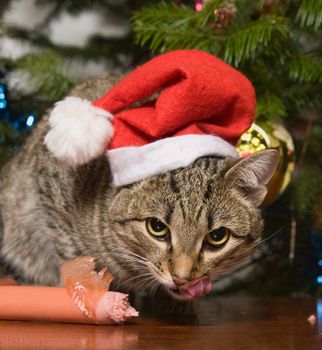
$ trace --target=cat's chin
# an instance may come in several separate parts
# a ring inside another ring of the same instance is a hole
[[[197,298],[193,296],[192,296],[188,294],[182,295],[178,289],[171,289],[167,287],[165,287],[166,292],[173,298],[177,300],[184,301],[186,301],[191,300]]]

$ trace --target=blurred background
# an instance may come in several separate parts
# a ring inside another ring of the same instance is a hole
[[[237,268],[235,272],[215,282],[215,294],[229,294],[233,293],[259,295],[322,296],[322,43],[322,0],[175,0],[171,1],[135,0],[0,0],[0,165],[4,164],[20,146],[47,108],[67,93],[75,85],[85,80],[101,76],[103,72],[125,73],[157,54],[176,49],[200,49],[214,54],[243,72],[254,84],[257,96],[256,123],[241,138],[237,146],[238,152],[243,156],[267,147],[279,147],[282,161],[270,185],[264,208],[266,224],[262,242],[254,255]]]

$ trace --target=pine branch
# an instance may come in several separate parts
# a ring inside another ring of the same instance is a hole
[[[274,121],[280,121],[284,119],[288,114],[286,108],[282,99],[276,95],[270,92],[266,91],[265,93],[259,96],[257,100],[256,113],[257,118],[259,118]]]
[[[321,125],[315,125],[312,129],[310,141],[309,146],[309,153],[310,159],[311,159],[316,162],[318,161],[320,165],[321,168],[322,166],[322,153],[321,149],[322,145],[321,146],[322,135],[322,118],[320,118],[320,123]]]
[[[14,152],[13,146],[17,145],[21,140],[20,139],[19,135],[12,129],[11,125],[1,122],[0,123],[0,167],[11,157]]]
[[[46,96],[49,101],[56,101],[68,92],[75,83],[76,82],[65,74],[61,57],[54,53],[49,51],[46,51],[39,54],[28,54],[24,56],[17,61],[17,68],[25,72],[29,75],[31,82],[35,85],[38,92],[39,93]]]
[[[198,49],[210,52],[214,54],[218,54],[221,48],[221,46],[216,40],[212,33],[198,29],[198,28],[190,27],[188,35],[185,28],[180,27],[169,30],[169,26],[163,25],[162,26],[145,28],[144,37],[137,36],[136,42],[144,46],[149,40],[149,48],[154,52],[164,52],[177,49]]]
[[[307,154],[309,143],[312,131],[313,125],[313,121],[314,120],[310,119],[307,126],[306,130],[304,134],[304,140],[302,144],[301,150],[299,154],[299,155],[295,169],[296,171],[300,171],[302,168],[305,157]]]
[[[235,28],[228,34],[223,55],[223,59],[237,67],[239,64],[253,56],[255,52],[263,48],[269,48],[273,41],[285,41],[289,34],[289,27],[286,18],[278,16],[270,15],[261,17],[257,20],[248,22],[243,26],[239,26]]]
[[[136,12],[134,14],[132,18],[134,30],[136,34],[135,41],[142,46],[143,46],[149,42],[149,46],[151,50],[155,51],[157,50],[163,52],[176,47],[177,43],[181,43],[181,38],[184,39],[182,34],[186,33],[191,22],[195,17],[195,12],[190,8],[182,6],[178,7],[173,4],[160,3],[159,5],[153,6],[147,6]],[[192,35],[188,37],[195,37]]]
[[[315,31],[316,30],[319,29],[322,23],[322,0],[303,0],[298,11],[296,18],[300,23],[302,27],[313,27]]]
[[[12,130],[11,126],[2,122],[0,122],[0,144],[12,143],[13,142],[17,139],[17,136],[13,129]]]
[[[293,185],[292,198],[293,208],[297,216],[303,219],[310,211],[316,199],[320,198],[322,189],[321,187],[322,181],[322,175],[321,170],[319,165],[310,164],[303,167],[301,171],[294,180]]]
[[[322,99],[320,98],[321,94],[322,86],[321,84],[317,84],[313,82],[313,83],[290,84],[285,89],[281,95],[285,103],[288,107],[288,109],[293,110],[297,115],[301,111],[309,109],[316,109],[318,110],[322,108]]]
[[[14,153],[14,149],[11,147],[13,146],[1,145],[0,150],[0,168],[12,157]]]
[[[9,57],[4,57],[6,58],[1,58],[0,65],[0,70],[9,72],[15,69],[16,69],[16,60],[13,59]]]
[[[322,82],[322,62],[320,58],[311,54],[303,54],[301,55],[292,56],[288,64],[289,72],[289,77],[293,80],[300,82]]]
[[[151,50],[155,52],[163,52],[178,49],[198,49],[209,52],[216,55],[219,55],[225,40],[224,32],[216,30],[213,26],[214,9],[218,8],[223,1],[209,2],[200,14],[190,7],[182,6],[177,6],[173,4],[162,3],[156,6],[147,6],[135,12],[132,18],[136,41],[140,46],[148,45]]]
[[[301,150],[297,163],[296,170],[297,174],[293,182],[292,200],[293,208],[298,217],[303,218],[308,214],[312,213],[313,207],[315,207],[322,197],[322,174],[321,170],[322,164],[321,146],[322,132],[322,125],[319,125],[319,121],[315,118],[311,118],[307,126],[305,133],[305,137],[302,143]]]
[[[145,28],[141,26],[147,26],[151,25],[153,26],[162,24],[173,25],[175,28],[183,24],[188,23],[192,20],[196,18],[196,12],[192,8],[181,5],[181,7],[171,3],[162,2],[157,5],[151,6],[146,6],[141,9],[133,13],[132,19],[134,23],[134,28],[143,29]]]
[[[208,1],[201,12],[195,12],[195,19],[198,24],[198,27],[202,28],[206,28],[207,26],[212,25],[214,20],[217,16],[215,14],[217,9],[228,2],[227,0],[211,0],[213,1]],[[233,1],[233,0],[231,2],[237,3],[237,2],[241,4],[244,3],[244,0],[237,0]]]
[[[136,34],[136,42],[142,46],[148,44],[150,49],[154,51],[163,52],[175,49],[186,49],[190,48],[199,49],[215,54],[220,55],[225,60],[237,66],[244,61],[252,57],[254,52],[270,46],[274,42],[283,42],[287,39],[289,32],[289,28],[286,18],[275,15],[271,15],[263,16],[254,21],[249,21],[242,25],[237,25],[230,31],[216,29],[213,25],[214,16],[213,11],[220,6],[221,2],[209,2],[209,4],[204,10],[199,13],[195,12],[192,8],[170,4],[162,3],[157,6],[150,7],[145,7],[134,13],[133,18],[134,31]],[[282,47],[281,43],[278,48]]]

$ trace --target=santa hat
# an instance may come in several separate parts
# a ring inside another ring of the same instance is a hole
[[[45,138],[45,142],[50,151],[59,159],[73,165],[83,164],[105,153],[110,165],[115,186],[127,185],[151,176],[186,166],[203,156],[215,155],[221,157],[231,156],[238,157],[233,145],[244,131],[249,128],[253,121],[255,106],[255,95],[253,87],[246,77],[230,66],[210,54],[194,50],[181,50],[167,53],[159,56],[139,67],[118,83],[102,97],[93,102],[76,97],[68,97],[64,100],[56,103],[49,120],[51,128]]]

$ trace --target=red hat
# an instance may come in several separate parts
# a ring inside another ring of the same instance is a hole
[[[118,83],[105,95],[92,103],[77,97],[68,97],[55,105],[50,117],[51,129],[46,136],[45,143],[57,158],[74,165],[83,164],[105,152],[110,164],[115,186],[126,185],[163,172],[186,166],[194,162],[197,158],[208,155],[238,157],[233,145],[241,135],[253,123],[255,108],[255,95],[253,87],[246,77],[230,66],[210,54],[194,50],[181,50],[167,53],[159,56],[139,67]],[[134,104],[141,102],[140,106],[135,108]],[[147,98],[151,101],[142,104]]]

